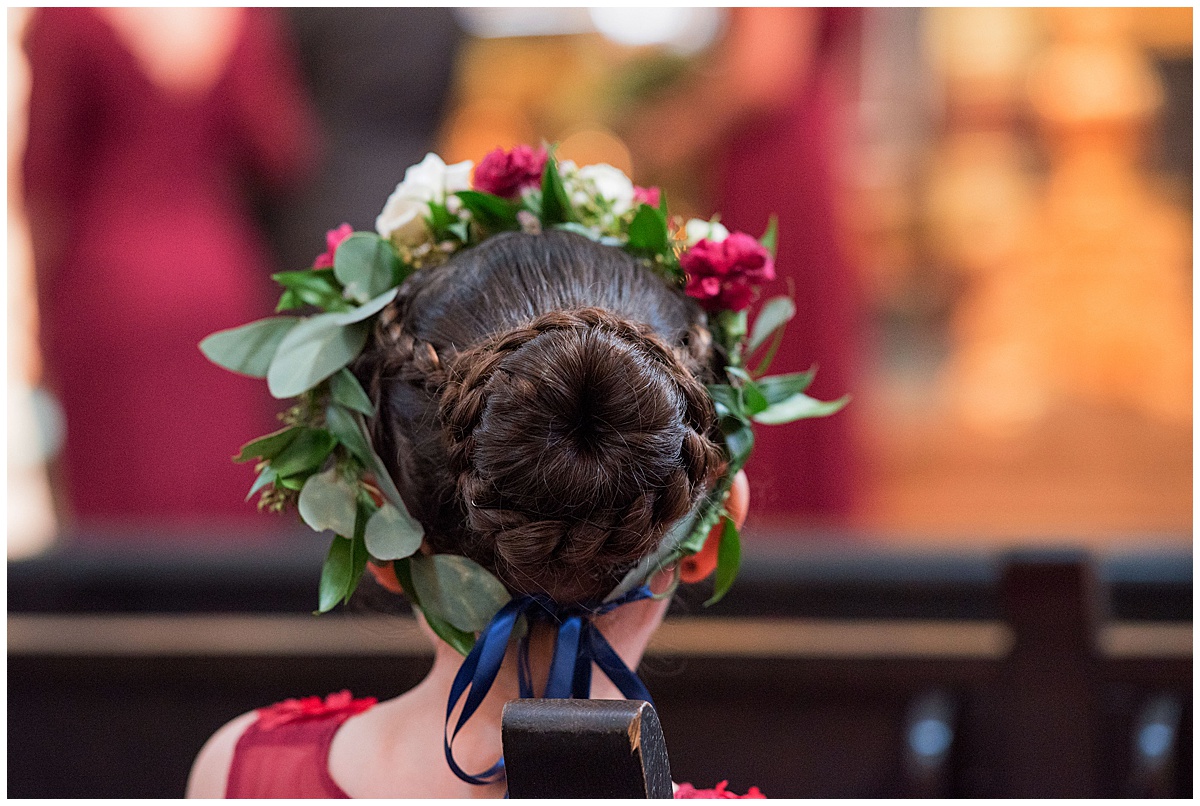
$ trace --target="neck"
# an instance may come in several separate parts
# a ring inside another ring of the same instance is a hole
[[[460,767],[471,774],[479,773],[491,766],[501,756],[501,720],[504,703],[520,697],[516,641],[510,643],[500,670],[481,705],[460,731],[454,743],[454,756]],[[635,670],[640,662],[653,631],[661,621],[667,605],[665,601],[644,600],[627,604],[596,618],[596,625],[626,665]],[[443,718],[453,682],[465,659],[443,641],[436,640],[434,665],[420,688],[430,707],[439,709],[439,713]],[[535,695],[540,696],[543,692],[555,644],[556,630],[539,623],[529,637],[529,664]],[[623,699],[622,695],[616,686],[594,667],[591,695],[595,699]],[[461,702],[450,717],[451,732],[461,710]]]

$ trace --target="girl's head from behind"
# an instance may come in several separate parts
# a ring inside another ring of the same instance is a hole
[[[512,592],[544,593],[563,603],[601,599],[637,561],[654,550],[668,528],[691,509],[722,469],[722,453],[714,441],[715,416],[703,383],[710,378],[714,357],[703,313],[696,304],[623,251],[571,233],[551,230],[542,234],[505,233],[455,255],[447,264],[413,274],[384,316],[356,368],[378,405],[372,440],[434,552],[465,555],[492,571]]]

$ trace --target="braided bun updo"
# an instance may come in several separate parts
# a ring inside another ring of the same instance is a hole
[[[515,593],[543,592],[564,603],[601,598],[638,559],[653,551],[670,525],[686,514],[721,471],[721,452],[713,440],[716,417],[702,382],[714,361],[700,308],[625,253],[570,233],[554,231],[538,235],[515,233],[495,236],[438,268],[417,272],[402,288],[356,368],[379,405],[372,435],[408,506],[425,527],[433,551],[466,555],[485,566]]]

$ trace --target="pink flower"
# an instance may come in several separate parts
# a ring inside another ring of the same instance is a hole
[[[726,788],[729,781],[721,781],[714,789],[704,790],[696,789],[691,783],[680,783],[674,795],[674,799],[766,799],[757,786],[752,786],[745,795],[737,795]]]
[[[650,187],[646,188],[634,185],[634,200],[635,204],[646,204],[652,207],[658,207],[660,203],[661,195],[660,187]]]
[[[519,145],[508,151],[498,148],[488,153],[475,169],[473,184],[474,189],[505,198],[513,198],[526,188],[539,186],[548,155],[546,149],[542,147],[535,149],[526,145]]]
[[[354,232],[350,224],[344,223],[334,229],[327,231],[326,236],[327,250],[315,258],[313,265],[313,269],[329,268],[333,267],[336,248]]]
[[[297,699],[289,699],[271,706],[258,709],[259,725],[262,730],[271,730],[281,725],[326,716],[331,714],[346,713],[349,717],[371,708],[378,701],[372,697],[354,699],[348,689],[328,695],[323,701],[320,697],[314,696]]]
[[[687,276],[686,293],[699,301],[703,308],[711,312],[726,310],[738,311],[748,307],[754,296],[756,287],[775,278],[774,262],[769,252],[754,238],[744,233],[736,232],[719,242],[704,238],[680,255],[680,264]]]

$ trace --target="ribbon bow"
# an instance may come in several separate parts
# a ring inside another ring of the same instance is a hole
[[[504,775],[503,757],[482,773],[473,776],[461,769],[453,757],[452,744],[458,733],[479,707],[497,677],[513,630],[519,618],[524,616],[530,621],[558,622],[558,627],[544,697],[549,698],[590,698],[592,666],[596,665],[626,698],[652,701],[648,691],[635,672],[629,669],[591,620],[592,616],[606,613],[621,605],[652,597],[650,589],[644,584],[614,600],[592,608],[559,605],[545,595],[526,595],[509,601],[486,626],[460,668],[451,687],[446,716],[445,754],[449,766],[461,780],[480,785],[498,782]],[[525,699],[534,696],[529,666],[528,639],[531,630],[527,630],[518,647],[518,680],[520,696]],[[449,732],[451,714],[469,686],[470,691],[453,731]]]

